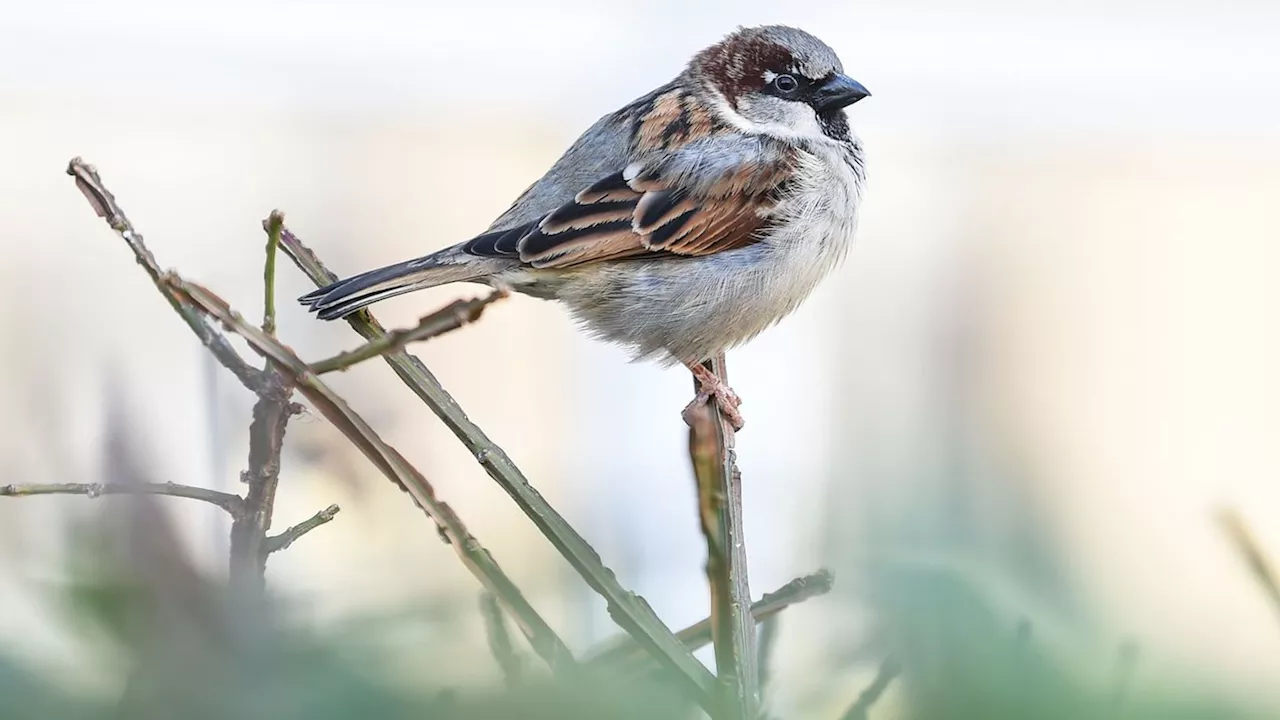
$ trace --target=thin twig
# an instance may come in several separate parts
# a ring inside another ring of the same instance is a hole
[[[383,354],[384,359],[408,387],[415,392],[469,450],[486,471],[508,494],[588,584],[606,600],[611,617],[627,632],[635,637],[652,655],[686,681],[693,695],[704,708],[710,709],[715,680],[711,674],[676,638],[643,598],[623,588],[612,571],[604,565],[595,551],[537,491],[504,451],[468,418],[460,406],[419,359],[401,349]],[[281,247],[314,283],[321,287],[338,279],[286,228],[282,231]],[[347,316],[346,321],[368,341],[381,337],[386,333],[368,311]]]
[[[815,573],[794,579],[775,591],[767,594],[751,605],[751,616],[758,623],[776,615],[790,606],[829,592],[833,585],[833,578],[829,570],[823,569]],[[639,650],[631,636],[622,636],[605,642],[594,652],[590,654],[587,661],[593,664],[614,664],[636,659]],[[711,618],[706,618],[678,632],[677,636],[684,645],[692,651],[699,649],[712,641]]]
[[[285,427],[289,418],[299,407],[288,402],[292,391],[269,361],[262,371],[255,370],[239,355],[220,331],[208,323],[204,314],[192,305],[188,297],[178,292],[166,281],[167,277],[100,177],[96,168],[75,157],[68,164],[67,171],[96,212],[123,238],[156,287],[221,365],[229,369],[243,385],[258,396],[250,432],[249,469],[243,477],[250,485],[245,497],[189,488],[177,493],[173,484],[166,484],[164,494],[194,497],[219,504],[232,515],[230,566],[232,586],[240,597],[255,604],[264,598],[267,531],[270,527]],[[264,273],[264,330],[269,337],[275,333],[274,277],[275,257],[284,216],[272,212]],[[151,668],[143,667],[135,671],[130,681],[130,688],[138,687],[138,678]],[[138,490],[160,486],[137,486]]]
[[[384,442],[362,417],[337,395],[291,350],[252,325],[209,290],[170,274],[164,280],[175,292],[245,339],[255,351],[263,355],[280,372],[287,375],[291,383],[390,480],[407,492],[437,525],[439,531],[482,585],[501,599],[534,649],[555,670],[568,669],[576,664],[568,648],[528,602],[518,588],[446,503],[438,500],[431,484],[391,446]]]
[[[506,625],[504,615],[497,598],[491,592],[483,592],[480,598],[480,610],[485,626],[489,647],[502,672],[507,687],[514,687],[519,684],[523,666],[522,660],[513,647]]]
[[[877,701],[900,672],[901,668],[895,659],[889,657],[882,662],[875,677],[870,685],[862,691],[856,700],[841,717],[841,720],[868,720],[870,709]]]
[[[244,512],[233,522],[230,541],[230,580],[233,587],[248,591],[250,599],[260,597],[265,589],[265,573],[268,554],[268,533],[271,527],[276,492],[278,487],[283,445],[289,419],[298,408],[289,401],[293,391],[288,378],[267,359],[260,377],[263,381],[257,391],[258,398],[253,408],[249,437],[248,469],[240,477],[248,486],[244,501]],[[272,212],[266,223],[268,238],[264,268],[264,316],[261,333],[273,339],[275,330],[275,256],[284,217],[278,210]]]
[[[358,363],[403,348],[411,343],[428,340],[458,329],[479,319],[488,305],[507,296],[507,291],[495,290],[485,297],[468,300],[457,300],[435,312],[423,317],[415,327],[393,330],[357,348],[311,364],[312,373],[321,374],[339,370],[345,370]]]
[[[1218,521],[1243,557],[1250,570],[1277,612],[1280,612],[1280,585],[1274,565],[1258,543],[1242,517],[1235,510],[1223,509],[1218,514]]]
[[[141,484],[92,483],[34,484],[11,484],[0,486],[0,497],[18,497],[59,494],[66,495],[82,495],[93,498],[103,495],[161,495],[198,500],[212,504],[235,516],[240,512],[242,500],[238,495],[203,488],[168,482]]]
[[[232,372],[246,388],[256,392],[261,385],[260,372],[248,364],[229,343],[224,335],[207,324],[197,311],[184,303],[159,282],[162,272],[153,255],[144,243],[143,237],[133,226],[110,192],[104,186],[95,167],[76,157],[69,162],[67,173],[75,178],[76,184],[99,216],[124,239],[134,253],[136,260],[144,269],[174,309],[223,366]]]
[[[290,527],[280,534],[268,537],[263,545],[263,553],[268,554],[287,549],[298,539],[312,530],[333,520],[340,509],[339,505],[332,504],[327,508],[318,512],[310,518],[297,525]]]
[[[734,429],[712,400],[688,414],[690,453],[697,483],[701,526],[708,548],[706,571],[712,599],[711,623],[723,717],[755,719],[759,711],[760,695],[755,622],[750,612],[751,600],[747,572],[741,498],[741,479],[736,464]],[[725,360],[722,352],[708,364],[723,383],[728,381]]]
[[[264,333],[274,337],[276,330],[275,272],[277,250],[284,219],[282,212],[274,209],[270,214],[267,223],[267,233],[268,237],[265,251],[264,274],[264,318],[262,326]]]

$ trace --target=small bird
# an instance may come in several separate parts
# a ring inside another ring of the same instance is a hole
[[[680,362],[692,371],[700,389],[690,408],[713,397],[736,429],[742,426],[738,396],[703,363],[750,339],[794,311],[845,256],[855,234],[865,182],[863,146],[850,128],[845,109],[871,93],[847,75],[832,48],[804,30],[777,25],[739,29],[698,53],[674,79],[596,122],[481,235],[424,256],[355,275],[298,298],[322,319],[337,319],[392,296],[453,282],[476,282],[562,302],[589,334],[630,349],[634,360],[649,359],[668,367]]]

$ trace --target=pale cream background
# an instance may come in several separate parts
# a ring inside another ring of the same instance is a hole
[[[592,119],[673,75],[688,54],[736,25],[783,20],[820,34],[875,95],[851,114],[869,149],[871,181],[862,232],[848,262],[796,316],[729,358],[749,426],[741,436],[754,588],[762,592],[821,565],[876,551],[846,542],[865,516],[965,517],[976,538],[949,559],[979,565],[1015,616],[1034,615],[1043,640],[1079,654],[1108,653],[1120,637],[1139,637],[1151,680],[1191,668],[1246,689],[1267,689],[1280,664],[1272,613],[1211,521],[1219,504],[1238,506],[1265,544],[1280,553],[1280,374],[1275,325],[1280,261],[1280,10],[1272,3],[936,3],[713,3],[651,2],[641,8],[563,0],[544,4],[32,2],[0,1],[0,433],[5,483],[93,479],[106,403],[117,397],[135,412],[160,477],[230,489],[243,462],[249,398],[221,373],[211,407],[205,356],[61,171],[73,154],[94,161],[163,264],[213,287],[247,313],[260,311],[260,219],[275,206],[337,272],[353,272],[448,244],[480,230]],[[555,306],[519,297],[493,309],[481,324],[418,349],[443,382],[620,574],[674,626],[705,615],[702,559],[678,413],[690,390],[684,373],[626,364],[621,352],[586,341]],[[271,561],[270,579],[314,622],[446,596],[470,609],[476,585],[405,497],[381,480],[321,420],[294,424],[285,466],[276,526],[293,524],[333,501],[345,507],[338,520]],[[423,470],[555,625],[579,648],[612,632],[600,602],[559,591],[576,579],[458,444],[382,365],[369,363],[335,382]],[[82,498],[46,498],[0,502],[0,642],[45,663],[74,662],[75,654],[31,589],[53,568],[60,519],[94,508]],[[865,621],[829,599],[791,612],[780,644],[781,705],[816,691],[837,707],[853,692],[806,685],[805,670],[858,647]],[[308,287],[288,265],[283,266],[281,335],[309,358],[354,344],[347,328],[317,324],[288,301]],[[1008,557],[1028,523],[1052,546],[1054,582],[1071,589],[1067,600],[1027,580]],[[213,511],[177,501],[194,551],[220,572],[225,524]],[[956,489],[936,471],[956,437],[1001,475]],[[448,288],[383,303],[380,318],[400,324],[472,288]],[[1098,615],[1109,635],[1084,642],[1070,632],[1078,613]],[[477,627],[424,629],[403,639],[409,653],[431,636],[457,640]],[[841,588],[858,591],[858,573],[843,573]],[[846,619],[846,638],[819,628]]]

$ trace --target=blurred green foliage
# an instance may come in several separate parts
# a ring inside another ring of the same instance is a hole
[[[222,579],[208,577],[188,558],[159,497],[118,497],[87,521],[68,528],[62,581],[34,588],[48,607],[60,609],[65,632],[78,640],[86,667],[108,668],[121,687],[95,693],[83,681],[36,664],[13,648],[0,647],[0,720],[321,720],[345,718],[440,718],[446,720],[679,720],[703,716],[661,672],[637,673],[631,664],[613,667],[585,666],[552,675],[515,636],[505,684],[496,658],[488,685],[456,687],[439,679],[462,657],[484,657],[490,646],[505,654],[506,645],[463,633],[418,633],[423,627],[457,627],[460,613],[480,613],[478,604],[440,602],[313,627],[293,622],[290,600],[233,597]],[[826,656],[814,658],[815,677],[805,678],[804,710],[774,708],[772,685],[796,676],[774,670],[765,705],[779,717],[830,720],[1246,720],[1280,717],[1278,697],[1243,697],[1217,685],[1212,672],[1169,679],[1157,686],[1142,675],[1144,659],[1133,647],[1115,642],[1115,651],[1096,657],[1067,657],[1052,637],[1063,634],[1017,616],[1028,606],[988,564],[972,559],[1007,552],[1008,538],[984,545],[977,520],[956,531],[955,505],[913,502],[895,517],[879,505],[860,522],[831,524],[860,536],[833,534],[834,546],[876,549],[862,555],[832,550],[837,578],[832,629],[821,638]],[[1029,577],[1048,577],[1038,593],[1070,608],[1073,586],[1029,527],[1019,536],[1018,562],[999,565],[1030,568]],[[872,643],[835,627],[843,609],[871,614]],[[143,476],[118,453],[108,477],[114,480]],[[870,681],[887,654],[896,671]],[[1069,631],[1090,625],[1085,612],[1062,626]],[[406,655],[403,646],[421,636],[420,646]],[[784,610],[779,632],[789,632]],[[1264,553],[1253,547],[1254,567]]]
[[[63,609],[69,628],[85,638],[85,652],[100,652],[99,663],[117,663],[129,680],[122,697],[87,695],[78,684],[38,673],[0,651],[0,716],[3,720],[128,718],[255,719],[404,718],[562,720],[612,718],[637,720],[695,718],[701,715],[656,674],[643,678],[614,676],[600,669],[552,677],[516,642],[528,671],[510,688],[495,680],[489,688],[449,688],[433,682],[432,665],[449,662],[457,647],[425,647],[420,667],[392,669],[368,634],[374,623],[368,617],[322,630],[290,626],[287,604],[247,605],[228,596],[221,583],[205,580],[175,552],[148,556],[137,542],[162,543],[172,539],[157,515],[128,515],[130,541],[124,554],[110,534],[77,536],[66,582],[47,589],[50,602]],[[892,686],[886,696],[872,703],[873,692],[844,714],[845,719],[906,718],[913,720],[1095,720],[1219,720],[1276,717],[1275,709],[1247,698],[1233,698],[1193,681],[1155,691],[1128,686],[1129,676],[1141,668],[1132,651],[1096,660],[1114,669],[1114,681],[1099,690],[1076,679],[1082,674],[1038,648],[1030,626],[1006,627],[971,579],[953,570],[934,568],[878,570],[895,663],[902,672],[883,683]],[[448,624],[450,613],[468,610],[441,606],[434,621]],[[845,668],[832,668],[831,678],[817,678],[818,684],[849,676]],[[839,688],[852,704],[862,688]],[[395,627],[397,617],[376,618],[377,625]],[[144,568],[135,562],[141,555],[151,558]],[[422,623],[420,614],[402,621]],[[841,717],[838,707],[827,718]]]

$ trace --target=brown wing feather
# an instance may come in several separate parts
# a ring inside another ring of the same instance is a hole
[[[757,198],[751,197],[735,203],[722,200],[720,204],[700,211],[699,225],[691,231],[680,232],[659,248],[680,255],[707,255],[745,245],[753,241],[755,232],[765,224],[765,218],[758,213],[761,208]]]
[[[575,198],[547,215],[517,242],[519,260],[537,268],[563,268],[588,263],[661,253],[691,256],[712,254],[752,244],[771,221],[770,215],[784,193],[795,156],[785,156],[768,164],[740,166],[709,183],[706,177],[685,188],[677,171],[672,178],[664,177],[664,164],[634,165],[605,177],[580,191]],[[635,118],[634,135],[638,149],[671,151],[698,138],[705,140],[713,125],[710,115],[691,101],[687,93],[677,88],[658,96]]]
[[[618,259],[660,252],[687,256],[706,255],[747,245],[758,239],[759,231],[770,222],[769,213],[777,204],[782,185],[780,174],[770,173],[768,177],[730,177],[699,197],[685,197],[665,208],[647,224],[640,225],[638,220],[652,204],[646,201],[673,190],[661,185],[648,192],[631,191],[630,198],[623,200],[621,191],[615,189],[580,198],[549,215],[519,243],[520,260],[538,268],[563,268],[590,262]]]

